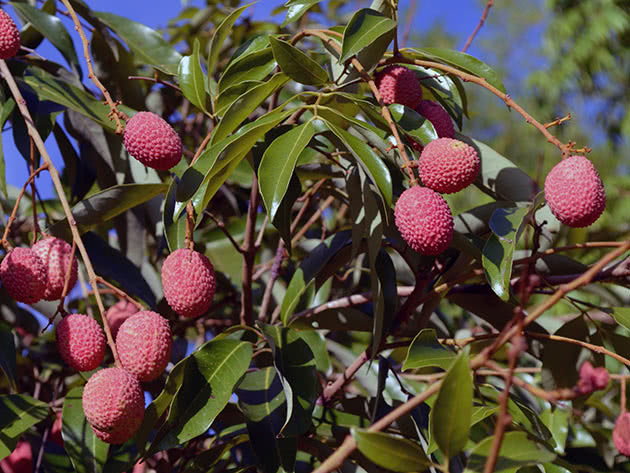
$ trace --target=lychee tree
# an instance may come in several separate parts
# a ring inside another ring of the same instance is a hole
[[[465,52],[402,42],[397,1],[377,0],[349,14],[342,1],[289,0],[282,24],[259,20],[236,1],[185,9],[163,34],[114,12],[97,11],[81,0],[48,0],[42,4],[12,1],[0,15],[1,125],[11,129],[18,155],[0,155],[0,199],[3,227],[0,272],[0,466],[4,471],[99,472],[150,471],[397,471],[489,472],[494,471],[627,471],[630,452],[630,413],[626,412],[626,366],[630,366],[630,323],[626,229],[606,240],[607,196],[591,149],[554,133],[567,118],[537,117],[510,97],[494,68]],[[487,144],[465,133],[471,115],[467,95],[482,89],[538,131],[539,146],[556,151],[549,175],[532,176]],[[5,168],[26,165],[31,175],[20,189],[6,184]],[[45,40],[58,49],[67,63],[57,64],[34,51]],[[52,182],[57,199],[40,198],[42,183]],[[58,147],[62,166],[51,159],[51,146]],[[74,49],[71,33],[77,34],[83,50]],[[620,205],[614,191],[607,202]],[[488,1],[480,25],[493,3]]]

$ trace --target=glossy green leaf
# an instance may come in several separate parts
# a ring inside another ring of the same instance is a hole
[[[230,33],[234,24],[244,10],[254,3],[250,3],[231,12],[221,23],[216,29],[209,44],[208,67],[208,76],[211,77],[214,72],[219,55],[224,42]]]
[[[222,92],[218,97],[215,103],[215,114],[221,118],[225,112],[230,106],[235,101],[242,95],[255,87],[265,83],[261,81],[244,81],[229,87]]]
[[[28,395],[16,394],[10,394],[8,395],[0,395],[0,434],[10,438],[16,438],[31,427],[46,419],[50,413],[49,405]]]
[[[430,422],[432,437],[446,457],[451,458],[462,450],[467,442],[471,423],[473,395],[473,388],[472,377],[468,357],[462,352],[452,364],[443,380],[439,393],[431,411]]]
[[[327,83],[329,80],[328,73],[314,60],[297,48],[286,42],[270,36],[270,42],[274,56],[282,71],[295,81],[302,84],[317,86]]]
[[[427,120],[421,115],[414,110],[399,104],[391,104],[389,107],[392,117],[401,128],[411,137],[424,146],[430,142],[438,138],[437,132],[429,120]]]
[[[79,473],[97,473],[102,471],[108,455],[109,445],[97,438],[84,415],[82,401],[83,387],[75,387],[66,394],[64,401],[62,417],[62,436],[64,443],[64,447],[70,458],[75,469]]]
[[[357,444],[358,450],[371,461],[380,466],[388,470],[403,473],[419,471],[423,471],[432,464],[420,445],[407,439],[381,432],[371,432],[367,430],[352,428],[351,433]]]
[[[345,29],[342,44],[342,52],[338,63],[342,63],[365,48],[371,45],[375,39],[392,30],[396,27],[396,22],[377,11],[368,8],[364,8],[355,13]]]
[[[213,133],[211,144],[217,143],[226,138],[255,110],[271,95],[281,87],[290,79],[284,73],[278,73],[267,81],[249,90],[236,99],[229,107],[224,114],[222,119],[214,130]]]
[[[321,2],[323,0],[289,0],[285,5],[287,12],[284,20],[281,26],[284,27],[289,24],[298,20],[311,8],[315,5]]]
[[[569,422],[571,417],[571,413],[569,410],[556,407],[553,411],[550,408],[543,411],[540,416],[542,420],[552,433],[556,446],[555,451],[557,454],[564,455],[569,431]]]
[[[92,12],[92,14],[102,21],[110,28],[126,43],[136,56],[138,61],[156,68],[167,74],[173,75],[177,74],[178,66],[182,58],[181,54],[176,51],[168,42],[164,40],[162,35],[151,28],[145,25],[111,13],[105,12]]]
[[[304,123],[277,137],[267,148],[260,163],[258,171],[260,191],[270,219],[274,219],[286,192],[297,161],[302,152],[314,135],[316,130],[311,121]]]
[[[241,82],[255,80],[263,80],[274,70],[277,64],[270,46],[261,50],[240,57],[233,61],[226,69],[220,79],[218,85],[220,94],[228,88]]]
[[[494,471],[498,473],[501,472],[514,471],[519,467],[527,465],[531,465],[554,461],[555,455],[539,444],[530,439],[525,432],[508,432],[504,435]],[[482,472],[487,458],[491,451],[492,446],[493,436],[489,436],[483,440],[473,448],[469,457],[465,472]]]
[[[578,370],[578,363],[582,349],[579,345],[553,340],[545,340],[542,356],[542,384],[545,389],[570,388],[574,387],[579,379]],[[589,337],[589,329],[582,316],[578,316],[567,322],[558,329],[554,334],[558,336],[565,337],[577,340],[587,341]]]
[[[179,85],[185,97],[194,105],[203,111],[206,111],[205,75],[200,64],[200,53],[199,55],[200,45],[199,40],[195,39],[193,46],[193,50],[192,55],[183,57],[179,63],[177,73]]]
[[[313,353],[317,370],[325,374],[326,374],[330,371],[332,367],[326,344],[326,339],[322,332],[323,331],[311,330],[302,330],[297,333],[308,345]]]
[[[16,351],[14,340],[14,336],[9,325],[0,321],[0,368],[7,378],[10,386],[14,392],[17,388],[16,382],[17,376]]]
[[[435,329],[423,329],[414,339],[409,347],[406,357],[403,364],[403,370],[421,368],[429,366],[436,366],[446,370],[450,367],[457,354],[440,344],[437,338]]]
[[[276,211],[275,216],[272,220],[273,226],[278,229],[280,236],[285,241],[285,246],[291,254],[291,225],[293,221],[293,217],[292,212],[293,206],[302,193],[302,187],[299,179],[294,172],[289,181],[287,189]]]
[[[605,311],[611,314],[617,323],[621,325],[630,331],[630,308],[620,307],[613,307]]]
[[[177,217],[175,214],[176,198],[176,194],[178,186],[177,180],[173,179],[167,191],[162,219],[164,227],[164,232],[169,249],[171,252],[184,247],[185,243],[186,229],[186,216],[184,212],[180,213]]]

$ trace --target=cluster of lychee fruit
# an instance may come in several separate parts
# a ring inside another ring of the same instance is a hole
[[[439,193],[456,193],[473,183],[480,171],[480,158],[475,148],[454,138],[455,130],[448,112],[437,102],[422,99],[422,90],[419,79],[413,70],[399,65],[390,65],[376,74],[375,79],[382,101],[386,105],[397,103],[413,109],[432,123],[439,138],[422,147],[410,137],[411,146],[421,153],[417,162],[419,176],[424,187],[413,186],[402,193],[395,206],[395,223],[402,237],[412,249],[426,255],[438,255],[449,247],[453,236],[453,217],[448,205]],[[564,159],[551,170],[545,181],[545,195],[547,203],[558,220],[571,227],[585,227],[595,222],[605,209],[606,199],[603,183],[593,164],[586,157],[575,155]]]

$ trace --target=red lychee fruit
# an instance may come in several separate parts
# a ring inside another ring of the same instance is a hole
[[[19,31],[15,23],[9,15],[4,11],[0,9],[0,59],[6,60],[15,56],[18,52],[20,48],[20,36]]]
[[[449,207],[445,200],[437,193],[426,187],[415,186],[404,191],[396,203],[395,208],[395,224],[407,244],[414,250],[426,255],[436,255],[446,250],[450,245],[453,235],[453,218]]]
[[[384,103],[388,105],[395,103],[401,104],[411,108],[416,108],[422,99],[422,91],[420,83],[416,74],[411,70],[405,67],[397,65],[393,65],[385,68],[376,75],[376,85]]]
[[[84,415],[92,427],[97,437],[108,443],[116,444],[123,443],[134,435],[142,423],[144,412],[144,395],[140,384],[136,377],[124,369],[118,368],[106,368],[95,373],[89,380],[85,386],[82,398]]]
[[[612,435],[614,444],[619,452],[624,455],[630,457],[630,412],[623,412],[616,420]]]
[[[5,256],[0,265],[0,279],[8,294],[15,300],[22,303],[31,304],[40,301],[46,292],[46,271],[45,266],[40,258],[32,249],[28,248],[16,247]]]
[[[451,138],[439,138],[426,145],[418,160],[418,172],[423,184],[432,190],[442,193],[454,193],[463,189],[472,183],[480,172],[480,159],[475,149],[467,144]]]
[[[564,159],[554,166],[547,176],[545,182],[545,197],[551,211],[559,221],[571,227],[586,227],[595,222],[604,211],[606,204],[606,197],[603,184],[597,171],[589,159],[576,155]]]
[[[106,316],[112,336],[115,339],[121,325],[131,316],[139,311],[138,306],[124,299],[119,301],[106,312]]]
[[[178,249],[170,254],[163,263],[161,274],[165,297],[170,306],[175,312],[184,317],[196,317],[206,312],[210,306],[214,297],[216,281],[214,269],[210,261],[205,255],[190,249]]]
[[[96,369],[102,363],[105,352],[105,337],[99,324],[92,318],[86,315],[80,314],[70,314],[62,319],[57,325],[56,333],[58,350],[65,363],[78,371],[88,371]]]
[[[61,299],[65,281],[66,273],[72,258],[72,262],[70,268],[70,278],[68,284],[68,292],[73,288],[76,283],[77,279],[78,264],[76,258],[73,258],[71,245],[61,239],[53,237],[49,237],[39,241],[32,247],[44,264],[47,273],[46,284],[46,289],[43,299],[50,301]]]
[[[172,336],[168,321],[159,314],[149,310],[136,313],[123,323],[116,338],[116,346],[120,360],[124,368],[143,382],[151,381],[159,377],[164,370],[170,358],[172,346]]]
[[[182,156],[182,143],[180,137],[166,121],[156,114],[151,112],[137,112],[127,123],[124,133],[124,145],[129,154],[145,165],[158,170],[167,170],[175,166],[180,160]]]
[[[63,447],[64,445],[62,434],[62,412],[57,412],[56,417],[51,429],[49,436],[49,440],[59,446]]]
[[[424,117],[431,122],[435,129],[439,138],[454,138],[455,134],[455,131],[453,123],[447,111],[439,104],[430,100],[422,100],[415,110]]]
[[[595,368],[589,361],[585,361],[581,366],[579,372],[579,379],[576,388],[577,392],[582,395],[587,395],[597,390],[605,389],[609,381],[610,377],[608,372],[605,367],[599,367]]]
[[[11,454],[0,462],[0,471],[7,473],[33,473],[33,460],[31,447],[28,441],[24,440],[19,440],[16,447]]]

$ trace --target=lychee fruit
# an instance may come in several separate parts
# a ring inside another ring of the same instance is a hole
[[[140,384],[136,377],[124,369],[118,368],[107,368],[97,372],[90,378],[85,386],[82,398],[84,414],[93,429],[96,436],[105,442],[113,444],[123,443],[134,435],[141,426],[144,415],[144,395]]]
[[[575,390],[582,395],[587,395],[597,390],[605,389],[609,381],[610,377],[608,372],[605,367],[594,367],[589,361],[585,361],[581,366],[579,372],[579,379]]]
[[[426,145],[418,160],[418,172],[423,184],[434,191],[448,194],[458,192],[472,183],[480,172],[480,160],[478,154],[474,148],[461,141],[449,138],[439,138]]]
[[[158,170],[167,170],[175,166],[180,160],[182,156],[182,143],[180,137],[166,121],[156,114],[151,112],[138,112],[128,121],[124,133],[124,145],[129,154],[145,165]]]
[[[205,255],[190,249],[177,249],[168,256],[164,262],[161,272],[164,295],[169,305],[175,312],[184,317],[196,317],[206,312],[210,306],[214,297],[216,281],[214,269],[210,261]]]
[[[601,179],[592,162],[583,156],[575,155],[564,159],[554,166],[547,176],[545,182],[545,197],[551,211],[558,220],[571,227],[587,227],[596,221],[606,208],[606,197],[604,187]]]
[[[136,376],[140,381],[145,382],[151,381],[159,377],[164,370],[170,358],[172,346],[172,336],[168,321],[156,312],[147,310],[136,313],[122,324],[116,338],[116,346],[120,360],[124,369]]]
[[[0,471],[7,473],[33,473],[33,459],[32,450],[29,442],[25,440],[19,440],[16,447],[11,454],[0,462]]]
[[[16,247],[5,256],[0,265],[0,279],[8,294],[15,300],[22,303],[31,304],[37,302],[43,298],[46,290],[46,270],[41,258],[32,249],[28,248]]]
[[[138,307],[134,304],[125,299],[120,300],[106,312],[106,316],[112,336],[115,339],[121,325],[131,316],[139,311]]]
[[[58,351],[65,363],[78,371],[88,371],[96,369],[102,363],[105,352],[105,337],[99,324],[92,318],[86,315],[80,314],[70,314],[63,318],[57,325],[56,334]]]
[[[6,60],[15,56],[18,52],[20,48],[20,36],[19,31],[15,23],[9,15],[4,11],[0,9],[0,59]]]
[[[449,206],[441,195],[426,187],[415,186],[404,191],[396,203],[394,212],[396,225],[406,243],[414,250],[425,255],[436,255],[446,250],[450,245],[453,235],[453,218]]]
[[[630,457],[630,412],[623,412],[616,420],[612,435],[613,441],[615,446],[620,453],[626,456]]]
[[[376,85],[384,103],[388,105],[395,103],[401,104],[411,108],[416,108],[422,99],[422,91],[420,83],[416,74],[411,70],[405,67],[397,65],[393,65],[385,68],[376,75]]]
[[[425,118],[430,121],[436,131],[439,138],[454,138],[455,134],[455,131],[453,123],[447,111],[439,104],[430,100],[422,100],[415,110]]]
[[[51,428],[49,436],[49,440],[53,443],[61,447],[65,446],[64,445],[62,434],[62,427],[63,423],[62,418],[62,412],[57,412],[55,420]]]
[[[37,254],[43,262],[46,269],[47,276],[46,281],[46,289],[43,299],[50,301],[61,299],[67,270],[71,262],[70,271],[70,276],[68,284],[68,292],[73,288],[76,283],[77,279],[78,264],[76,258],[72,254],[72,247],[65,241],[61,239],[53,237],[49,237],[38,241],[32,248]]]

